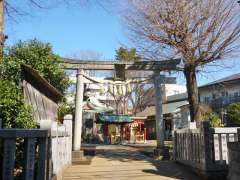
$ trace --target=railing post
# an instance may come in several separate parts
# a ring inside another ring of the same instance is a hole
[[[177,134],[176,130],[174,130],[173,143],[173,160],[176,160],[177,158]]]
[[[66,129],[66,131],[68,135],[67,139],[68,139],[67,145],[68,151],[67,149],[68,156],[67,154],[68,160],[68,165],[71,165],[72,161],[72,119],[73,119],[72,115],[68,114],[70,115],[65,115],[64,118],[63,124],[65,125]]]
[[[240,142],[240,128],[238,128],[237,131],[238,138],[238,142]]]
[[[212,134],[210,130],[210,122],[208,121],[203,121],[201,124],[201,134],[202,138],[201,147],[201,160],[203,164],[205,170],[207,170],[210,164],[212,164],[212,151],[213,147],[212,140]]]
[[[52,156],[53,158],[52,151],[52,146],[53,148],[52,143],[52,136],[50,135],[47,139],[47,180],[51,180],[53,176],[53,160]]]
[[[39,152],[38,169],[37,180],[48,180],[47,177],[47,149],[48,149],[47,146],[47,137],[45,138],[39,138],[38,140],[39,148]]]
[[[34,172],[35,158],[35,151],[36,151],[35,147],[36,143],[36,139],[34,138],[25,138],[24,141],[24,172],[23,170],[24,174],[24,179],[31,180],[33,180],[34,176]]]
[[[14,178],[13,171],[15,163],[15,156],[16,146],[16,142],[15,138],[10,138],[12,139],[4,139],[4,144],[3,142],[4,149],[3,166],[3,170],[2,179],[5,180],[13,180]]]

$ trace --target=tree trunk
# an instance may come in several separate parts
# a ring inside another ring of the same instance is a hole
[[[187,85],[188,99],[190,107],[190,112],[191,122],[192,122],[196,121],[197,125],[198,125],[201,120],[201,115],[199,105],[198,91],[196,75],[196,70],[195,66],[191,65],[186,65],[184,68],[184,74],[186,79]]]
[[[3,26],[4,28],[4,0],[0,0],[0,62],[3,56],[3,47],[5,39],[3,31],[4,30]]]

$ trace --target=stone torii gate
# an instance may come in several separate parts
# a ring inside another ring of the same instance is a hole
[[[174,83],[176,78],[168,78],[162,75],[160,77],[160,71],[169,71],[176,70],[178,65],[181,60],[177,59],[158,61],[139,61],[135,62],[121,61],[93,61],[75,60],[64,58],[62,58],[61,62],[64,66],[64,69],[77,70],[76,98],[75,103],[75,117],[74,134],[73,151],[77,153],[80,152],[81,144],[82,122],[83,97],[84,89],[84,85],[83,81],[84,79],[84,70],[115,70],[115,76],[124,79],[125,77],[125,72],[133,70],[136,71],[153,71],[154,73],[153,77],[153,81],[155,89],[155,96],[156,102],[155,100],[156,114],[156,126],[157,148],[159,150],[164,148],[164,131],[163,126],[162,103],[162,99],[161,84],[168,83]]]

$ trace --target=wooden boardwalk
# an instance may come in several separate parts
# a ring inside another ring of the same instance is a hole
[[[180,166],[172,162],[168,161],[157,161],[140,153],[137,149],[129,147],[123,146],[101,146],[103,147],[98,147],[97,154],[92,158],[84,164],[78,165],[77,164],[73,165],[65,171],[64,175],[63,180],[75,180],[79,179],[86,180],[146,180],[174,180],[178,179],[195,180],[201,180],[195,175]]]

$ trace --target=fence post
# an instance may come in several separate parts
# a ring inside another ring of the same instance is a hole
[[[202,138],[201,147],[201,162],[205,171],[207,171],[209,166],[212,162],[212,145],[213,147],[212,140],[212,135],[210,129],[210,122],[208,121],[203,121],[201,124],[201,134]]]
[[[237,129],[238,138],[238,142],[240,142],[240,128]]]
[[[48,180],[47,173],[48,175],[47,163],[48,159],[47,161],[48,146],[47,141],[48,137],[44,137],[46,138],[39,138],[39,153],[38,168],[37,172],[38,172],[37,176],[37,180]]]
[[[13,180],[14,178],[13,171],[15,163],[16,144],[16,142],[15,138],[7,138],[9,139],[4,139],[3,145],[4,149],[3,153],[4,155],[3,160],[2,179],[5,180],[5,179],[9,180]]]
[[[176,160],[177,158],[177,153],[176,155],[177,151],[177,133],[175,129],[174,131],[173,135],[174,133],[173,140],[173,160]]]
[[[71,114],[67,114],[69,115],[65,115],[64,118],[63,124],[65,125],[66,129],[66,131],[68,135],[67,139],[68,139],[67,145],[68,151],[67,150],[68,154],[68,165],[71,165],[72,161],[72,120],[73,118]]]

